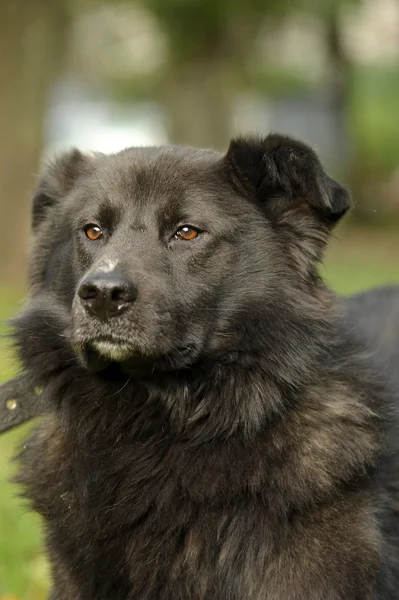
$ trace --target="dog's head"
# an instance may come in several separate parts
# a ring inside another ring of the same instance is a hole
[[[115,155],[84,155],[77,151],[66,153],[45,169],[33,202],[34,244],[31,265],[31,283],[33,299],[51,295],[68,316],[67,335],[76,353],[89,368],[102,368],[114,361],[128,369],[176,369],[191,365],[202,357],[223,358],[235,353],[256,352],[271,346],[276,336],[289,336],[300,322],[320,310],[320,282],[316,271],[330,230],[350,206],[347,192],[325,173],[315,153],[304,144],[278,135],[271,135],[263,139],[240,138],[232,141],[227,154],[176,147],[129,149]]]

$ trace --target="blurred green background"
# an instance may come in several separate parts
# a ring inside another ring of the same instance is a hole
[[[356,207],[331,243],[322,272],[335,290],[343,294],[399,280],[399,2],[393,0],[97,0],[2,0],[0,7],[0,223],[0,318],[3,322],[22,305],[26,287],[26,260],[29,244],[30,199],[42,159],[73,144],[84,150],[113,152],[130,145],[177,143],[226,148],[230,137],[239,132],[281,131],[302,138],[317,149],[331,173],[351,187]],[[16,467],[8,462],[29,426],[0,437],[0,600],[42,600],[48,590],[48,569],[41,550],[40,522],[17,496],[18,489],[7,482]],[[5,339],[0,347],[0,377],[2,381],[18,370]]]

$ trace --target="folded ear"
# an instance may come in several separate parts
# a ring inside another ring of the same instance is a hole
[[[253,194],[267,212],[272,206],[271,198],[276,198],[295,201],[301,201],[309,207],[320,220],[333,225],[345,214],[350,207],[350,201],[348,192],[325,172],[315,152],[307,145],[294,139],[276,134],[272,134],[263,139],[247,138],[240,138],[232,140],[227,154],[227,159],[233,169],[235,176],[243,187]]]
[[[64,153],[46,165],[40,177],[39,183],[34,195],[32,203],[32,226],[34,230],[45,218],[50,207],[54,205],[70,191],[76,182],[83,174],[88,172],[93,161],[92,157],[82,154],[78,149],[74,149]]]
[[[348,192],[325,172],[315,152],[307,145],[294,139],[276,134],[272,134],[263,139],[249,138],[240,138],[232,140],[226,157],[231,179],[236,188],[259,206],[269,219],[273,227],[287,235],[296,258],[300,260],[301,266],[304,267],[304,259],[313,263],[319,261],[331,229],[348,210],[351,204]]]

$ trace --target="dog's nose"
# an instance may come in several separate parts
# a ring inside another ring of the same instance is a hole
[[[127,279],[121,273],[113,272],[111,273],[99,273],[88,276],[81,284],[78,290],[78,294],[85,309],[91,314],[105,321],[110,318],[122,314],[137,298],[138,294],[138,290],[135,284]]]

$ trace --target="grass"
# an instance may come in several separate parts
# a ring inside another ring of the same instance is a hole
[[[26,600],[40,600],[45,597],[48,589],[48,569],[43,555],[40,550],[42,546],[41,529],[38,517],[28,510],[25,502],[17,497],[18,491],[17,487],[7,482],[16,470],[16,465],[9,463],[17,448],[29,432],[29,425],[0,436],[0,600],[16,600],[20,598]],[[4,319],[10,317],[22,304],[20,296],[14,292],[2,289],[0,295],[0,306],[1,334],[5,333]],[[0,346],[0,380],[2,381],[12,376],[18,371],[18,366],[8,348],[6,338]]]
[[[0,600],[44,600],[48,589],[48,568],[41,552],[42,540],[39,519],[28,511],[23,501],[17,497],[18,489],[7,481],[15,470],[15,465],[9,462],[18,445],[27,434],[30,426],[25,426],[16,431],[0,436]],[[397,259],[399,248],[399,232],[385,232],[347,229],[340,232],[328,251],[323,271],[325,279],[338,293],[349,293],[387,283],[399,283],[399,269]],[[17,294],[3,290],[0,294],[0,319],[2,320],[14,313],[20,303]],[[13,363],[11,354],[4,344],[0,348],[0,379],[4,380],[17,371],[17,365]]]

